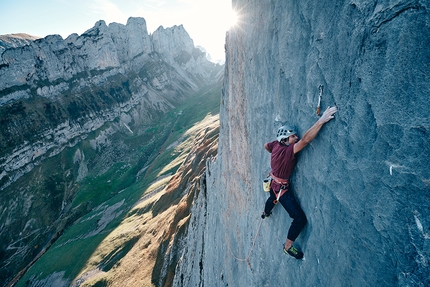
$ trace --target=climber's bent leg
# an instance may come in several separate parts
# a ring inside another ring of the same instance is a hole
[[[272,210],[275,205],[274,200],[276,199],[276,195],[274,193],[272,189],[270,189],[270,195],[266,202],[264,212],[263,216],[264,214],[266,217],[270,215]]]
[[[307,220],[306,216],[298,203],[295,199],[291,191],[287,191],[279,200],[282,205],[286,210],[290,216],[293,220],[289,229],[286,243],[287,247],[291,246],[298,236],[306,224]]]

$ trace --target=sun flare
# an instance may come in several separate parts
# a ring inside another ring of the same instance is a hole
[[[238,24],[238,15],[234,10],[230,10],[228,13],[227,18],[227,24],[228,28],[230,28]]]

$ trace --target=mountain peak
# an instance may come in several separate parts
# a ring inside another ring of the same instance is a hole
[[[129,25],[133,26],[134,25],[141,26],[145,26],[146,28],[146,20],[144,18],[140,17],[129,17],[126,24],[127,26]]]

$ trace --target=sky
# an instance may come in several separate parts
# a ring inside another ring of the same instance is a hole
[[[57,34],[61,35],[64,39],[73,33],[81,34],[93,27],[97,21],[103,20],[108,24],[113,22],[126,24],[128,17],[141,17],[145,18],[149,34],[154,32],[160,26],[167,28],[182,24],[194,42],[194,46],[203,46],[214,60],[224,60],[224,50],[225,34],[232,24],[231,0],[0,0],[0,35],[18,33],[24,33],[35,36],[44,37],[48,35]]]

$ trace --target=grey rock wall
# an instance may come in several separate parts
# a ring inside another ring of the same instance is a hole
[[[427,164],[430,157],[430,26],[427,1],[236,1],[232,2],[241,16],[240,25],[229,31],[227,37],[224,91],[221,103],[218,159],[207,163],[207,196],[198,200],[194,213],[204,212],[206,216],[199,226],[189,229],[190,246],[177,268],[174,286],[181,286],[185,279],[189,286],[430,286],[430,169]],[[274,139],[277,128],[286,123],[296,127],[300,137],[318,119],[316,112],[319,85],[324,85],[322,108],[336,103],[339,108],[336,118],[323,127],[316,139],[300,153],[292,182],[292,189],[308,218],[308,224],[295,243],[305,252],[305,259],[300,261],[283,254],[282,249],[291,220],[282,206],[276,206],[271,217],[259,222],[267,195],[262,191],[261,181],[269,170],[269,154],[263,149],[263,144]]]

